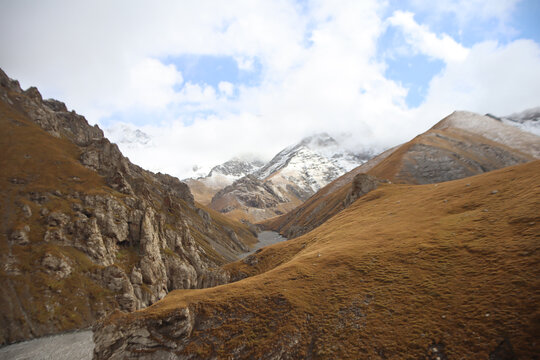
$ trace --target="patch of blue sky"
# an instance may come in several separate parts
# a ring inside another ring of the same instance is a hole
[[[386,75],[388,78],[401,83],[402,86],[408,89],[406,100],[407,105],[412,108],[420,105],[426,97],[429,83],[433,77],[441,72],[444,67],[444,62],[440,60],[432,59],[420,54],[397,59],[391,59],[387,60],[387,67]]]
[[[428,26],[429,30],[438,35],[447,34],[467,48],[477,43],[488,40],[497,40],[501,45],[521,38],[532,39],[540,44],[540,0],[522,0],[516,6],[513,13],[508,15],[508,22],[502,25],[499,19],[493,18],[484,19],[476,18],[471,21],[464,22],[453,13],[435,14],[428,7],[424,8],[415,5],[414,1],[391,0],[383,15],[386,19],[396,10],[413,12],[415,21],[420,24]],[[409,90],[407,95],[406,102],[409,107],[415,107],[421,104],[426,95],[429,83],[434,76],[441,72],[444,67],[444,62],[419,54],[415,54],[405,42],[403,36],[400,31],[390,26],[379,39],[378,46],[378,58],[387,65],[386,76],[391,79],[400,83]]]
[[[517,3],[512,13],[508,15],[505,24],[495,17],[485,18],[480,16],[471,18],[461,18],[459,13],[450,12],[440,13],[434,12],[432,6],[419,6],[417,1],[403,0],[390,0],[385,15],[389,16],[396,10],[413,12],[416,22],[428,26],[431,31],[439,35],[445,33],[466,47],[470,47],[477,43],[488,40],[495,40],[502,44],[508,43],[519,38],[527,38],[540,42],[540,1],[536,0],[522,0]]]
[[[488,34],[485,30],[491,31],[499,25],[495,19],[489,19],[486,21],[480,21],[476,19],[472,22],[465,22],[455,14],[451,12],[440,13],[434,12],[432,7],[428,6],[419,6],[418,2],[403,0],[391,0],[389,3],[390,5],[387,10],[389,16],[395,11],[400,10],[414,13],[414,18],[417,23],[428,27],[430,31],[440,36],[445,33],[464,46],[469,47],[480,41],[485,40]]]
[[[385,76],[390,79],[399,83],[409,91],[405,100],[407,105],[412,108],[419,106],[425,98],[428,89],[429,83],[434,76],[441,72],[444,67],[444,61],[431,58],[422,54],[414,53],[410,47],[406,44],[402,35],[397,28],[389,27],[379,39],[378,44],[378,54],[379,60],[385,63],[387,67],[385,72]]]
[[[517,31],[516,37],[519,38],[531,39],[540,44],[540,1],[536,0],[523,0],[517,4],[514,15],[512,18],[511,24]]]
[[[261,80],[262,65],[257,58],[252,58],[253,64],[251,69],[240,69],[235,58],[231,56],[199,55],[193,54],[185,54],[180,56],[168,57],[161,60],[165,65],[174,64],[181,73],[185,82],[202,85],[204,84],[209,85],[217,89],[219,83],[225,81],[236,85],[253,86],[257,86]],[[179,88],[183,87],[180,84]]]

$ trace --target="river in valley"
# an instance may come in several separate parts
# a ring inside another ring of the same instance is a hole
[[[261,248],[277,243],[287,240],[287,238],[283,237],[278,233],[274,231],[264,231],[258,234],[258,238],[259,242],[256,244],[252,250],[248,252],[241,255],[242,258],[246,257],[254,253]]]

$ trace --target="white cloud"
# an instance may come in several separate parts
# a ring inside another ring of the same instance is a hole
[[[175,97],[174,86],[179,86],[183,81],[182,74],[176,69],[174,65],[164,65],[159,61],[154,59],[146,58],[141,61],[130,69],[130,82],[128,86],[130,90],[130,100],[134,106],[141,106],[153,108],[159,108],[164,107],[174,101]]]
[[[229,97],[233,95],[234,87],[235,86],[231,83],[226,81],[221,81],[220,83],[219,81],[218,88],[219,90],[224,96]]]
[[[242,70],[250,71],[254,70],[254,60],[251,58],[249,58],[237,56],[236,55],[235,60],[239,69]]]
[[[195,84],[188,82],[182,89],[179,95],[178,100],[181,102],[195,103],[199,103],[203,105],[210,105],[216,101],[216,91],[212,86]]]
[[[532,94],[538,94],[538,43],[518,41],[505,46],[489,43],[477,44],[468,49],[454,39],[416,22],[413,13],[398,11],[387,21],[382,16],[388,9],[387,2],[372,0],[312,0],[303,6],[292,0],[243,0],[183,2],[162,0],[158,4],[141,1],[95,1],[91,2],[8,0],[0,16],[0,65],[10,76],[20,79],[24,86],[37,85],[45,96],[56,96],[94,123],[112,114],[148,114],[148,121],[140,128],[153,137],[155,146],[151,150],[132,149],[126,155],[142,166],[184,177],[191,173],[193,165],[209,167],[241,153],[252,152],[268,159],[283,147],[311,133],[325,131],[335,134],[348,133],[347,144],[352,148],[373,147],[380,149],[408,139],[427,128],[456,108],[505,114],[521,110],[536,101]],[[425,102],[418,109],[409,109],[405,101],[407,89],[385,76],[385,64],[377,60],[378,40],[388,24],[401,28],[410,49],[445,62],[444,70],[431,81]],[[259,72],[256,86],[219,79],[212,85],[190,81],[184,69],[165,64],[165,60],[187,54],[226,57],[235,61],[241,71]],[[468,15],[478,11],[481,17],[502,17],[514,2],[475,2],[473,8],[460,0]],[[460,10],[449,1],[432,1],[422,6],[441,14]]]
[[[427,26],[418,24],[414,19],[414,14],[410,12],[400,11],[395,11],[388,21],[391,25],[398,27],[403,31],[407,43],[413,47],[413,49],[426,55],[432,58],[444,60],[445,62],[458,61],[463,61],[467,56],[469,50],[460,44],[447,34],[443,34],[439,36],[429,30]]]
[[[442,110],[449,112],[456,109],[473,111],[481,113],[489,112],[498,115],[508,114],[519,109],[523,110],[539,105],[540,83],[540,45],[530,40],[518,40],[506,45],[501,45],[492,41],[480,43],[472,47],[467,60],[461,63],[452,63],[447,65],[443,72],[432,79],[425,102],[419,110],[428,113],[438,112]]]

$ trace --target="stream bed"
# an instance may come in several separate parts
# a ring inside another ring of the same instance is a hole
[[[3,360],[89,360],[93,357],[94,344],[92,336],[92,331],[86,330],[45,337],[26,341],[6,346],[0,348],[0,359]]]
[[[242,259],[254,253],[261,248],[281,242],[288,239],[284,237],[278,233],[274,231],[264,231],[258,234],[258,239],[259,241],[251,251],[242,254]]]

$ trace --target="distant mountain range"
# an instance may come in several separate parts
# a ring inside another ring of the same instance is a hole
[[[260,221],[287,212],[300,204],[320,189],[340,176],[369,160],[372,156],[368,153],[354,153],[344,148],[333,138],[325,133],[319,133],[305,138],[279,152],[268,163],[256,158],[252,159],[235,158],[214,167],[205,175],[194,178],[185,179],[197,201],[231,217],[251,221]],[[105,130],[110,138],[124,148],[144,148],[152,145],[152,138],[142,131],[126,124],[119,124]],[[540,135],[540,106],[525,111],[501,117],[488,114],[486,116],[533,134]],[[463,112],[458,117],[461,125],[449,127],[466,128],[475,133],[491,132],[493,140],[504,143],[501,136],[494,138],[496,131],[482,128],[487,124],[473,120],[478,114],[466,116],[467,112]],[[514,145],[520,139],[507,139]]]
[[[186,183],[190,186],[196,200],[234,218],[252,221],[258,221],[284,213],[303,202],[322,187],[341,175],[370,159],[370,154],[359,154],[351,152],[343,147],[333,138],[324,132],[304,138],[299,142],[286,148],[281,151],[265,164],[258,160],[250,161],[234,159],[213,168],[207,176],[196,179],[187,179]]]

